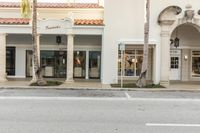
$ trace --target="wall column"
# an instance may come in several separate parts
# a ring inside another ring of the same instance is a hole
[[[160,55],[160,44],[158,44],[154,46],[153,51],[153,74],[152,72],[153,76],[153,83],[155,84],[159,84],[160,82],[160,58],[161,60]]]
[[[66,78],[66,82],[74,82],[73,75],[74,58],[74,35],[70,35],[72,34],[68,35],[67,43],[68,41],[67,46],[67,68],[66,72],[67,72]]]
[[[175,22],[173,21],[162,21],[161,24],[161,82],[160,82],[162,86],[168,87],[170,83],[169,81],[170,71],[170,35],[171,37],[170,32],[170,26]]]
[[[6,76],[7,76],[6,71],[6,34],[0,34],[0,59],[1,57],[0,64],[0,82],[4,82],[7,81]]]

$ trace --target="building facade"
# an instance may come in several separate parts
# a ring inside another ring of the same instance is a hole
[[[101,79],[101,51],[102,45],[103,23],[103,8],[100,4],[60,3],[38,3],[38,42],[40,54],[40,61],[42,68],[43,76],[47,78],[66,78],[67,81],[73,81],[74,78],[95,79]],[[1,81],[5,81],[8,78],[23,78],[32,77],[33,73],[32,46],[32,40],[31,36],[32,28],[30,19],[21,18],[20,7],[19,3],[12,3],[2,2],[0,5],[1,14],[0,12],[1,46],[1,58],[2,56],[1,67]]]
[[[200,32],[200,8],[198,0],[170,0],[166,1],[158,0],[152,0],[150,4],[150,39],[148,71],[148,79],[152,81],[156,84],[160,83],[165,86],[169,85],[170,81],[176,80],[181,81],[200,81],[199,72],[199,58],[200,42],[199,38]],[[142,52],[144,41],[144,25],[145,3],[141,0],[125,0],[122,5],[121,0],[109,1],[105,1],[104,14],[104,22],[105,26],[104,31],[104,43],[107,47],[103,47],[103,52],[102,56],[107,59],[103,64],[103,74],[103,83],[118,82],[120,74],[117,70],[120,70],[120,54],[119,44],[125,44],[125,67],[124,78],[132,80],[137,79],[141,69]]]
[[[104,84],[117,83],[121,76],[126,80],[137,80],[140,73],[143,59],[144,29],[144,13],[145,3],[141,0],[125,0],[122,5],[121,0],[110,1],[112,0],[107,0],[104,2],[102,1],[98,4],[84,3],[86,4],[74,3],[38,3],[38,43],[40,46],[40,61],[43,71],[44,77],[51,78],[65,78],[69,80],[76,78],[91,79],[99,79]],[[152,0],[150,6],[151,6],[150,25],[150,40],[148,66],[148,80],[156,84],[160,83],[165,86],[169,85],[170,81],[174,80],[183,81],[200,81],[200,17],[200,8],[198,0],[169,0],[164,2],[160,0]],[[0,81],[3,82],[9,77],[16,78],[24,78],[31,77],[33,72],[32,63],[31,26],[31,20],[21,18],[19,3],[0,2],[0,55],[1,59],[0,64]]]

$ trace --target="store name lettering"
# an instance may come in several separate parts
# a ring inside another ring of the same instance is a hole
[[[46,26],[46,29],[60,29],[62,27],[60,26]]]

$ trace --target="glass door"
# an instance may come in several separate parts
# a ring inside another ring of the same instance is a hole
[[[99,51],[90,51],[89,54],[89,78],[100,78],[101,68],[101,52]]]
[[[13,75],[11,76],[15,75],[15,47],[7,47],[6,50],[6,69],[7,75],[11,75],[9,76]]]
[[[44,77],[63,78],[67,77],[66,76],[66,52],[64,51],[41,51],[41,65],[43,69],[43,73]]]
[[[66,76],[66,62],[67,64],[66,57],[66,51],[56,51],[55,54],[55,77],[58,78],[65,78]]]
[[[86,72],[86,52],[84,51],[75,51],[74,54],[74,77],[77,78],[85,78]]]

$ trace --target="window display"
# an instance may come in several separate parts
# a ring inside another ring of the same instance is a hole
[[[143,50],[137,49],[130,49],[126,48],[124,53],[124,57],[122,59],[121,56],[121,51],[119,51],[118,62],[118,75],[121,76],[121,68],[122,62],[124,59],[124,76],[139,76],[141,72],[143,57]]]
[[[77,78],[85,78],[86,72],[85,67],[86,69],[86,52],[84,51],[75,51],[74,54],[74,77]]]
[[[200,77],[200,51],[192,51],[192,77]]]

